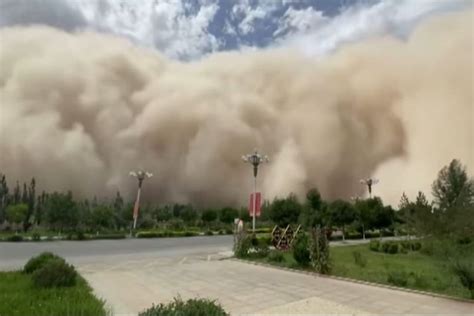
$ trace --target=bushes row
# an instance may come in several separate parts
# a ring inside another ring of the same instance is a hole
[[[180,298],[175,298],[171,303],[167,304],[163,304],[155,305],[148,309],[138,314],[140,316],[208,316],[224,316],[228,315],[222,307],[222,306],[215,301],[206,299],[191,299],[184,301]]]
[[[198,236],[199,234],[198,232],[192,231],[159,231],[157,232],[140,232],[136,234],[137,239],[138,238],[148,238],[167,237],[187,237]]]
[[[405,253],[409,251],[417,251],[421,249],[421,242],[417,241],[403,241],[399,242],[393,241],[389,241],[381,243],[379,240],[371,240],[369,244],[369,248],[371,251],[388,253],[389,254],[395,254],[399,252]]]

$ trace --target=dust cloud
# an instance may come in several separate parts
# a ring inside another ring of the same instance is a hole
[[[383,37],[345,46],[330,56],[314,59],[288,49],[269,49],[256,52],[230,52],[213,54],[199,61],[182,63],[168,59],[157,52],[137,47],[126,40],[106,35],[87,32],[72,34],[46,27],[8,28],[0,30],[0,172],[7,173],[8,179],[25,181],[34,175],[43,190],[71,190],[78,195],[104,196],[118,190],[132,197],[136,184],[127,174],[132,169],[143,168],[155,174],[144,185],[146,198],[161,202],[191,202],[200,205],[244,205],[253,183],[251,167],[240,160],[241,156],[258,148],[272,159],[259,171],[259,185],[266,199],[292,192],[302,195],[311,187],[318,187],[326,198],[347,198],[365,192],[358,179],[374,175],[382,180],[373,190],[384,199],[396,204],[403,190],[412,195],[419,189],[427,191],[438,170],[453,158],[459,158],[473,170],[474,165],[473,114],[473,13],[464,12],[426,20],[407,40]]]

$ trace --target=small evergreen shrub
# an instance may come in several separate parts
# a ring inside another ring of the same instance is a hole
[[[209,230],[205,232],[205,235],[210,236],[214,235],[212,234],[214,233],[210,230]]]
[[[55,287],[67,287],[74,286],[76,283],[77,273],[72,265],[67,264],[62,258],[60,259],[51,259],[47,261],[43,266],[32,273],[32,280],[34,285],[38,287],[46,288]]]
[[[39,255],[31,258],[25,265],[23,271],[28,274],[30,274],[37,270],[42,268],[48,261],[53,260],[65,260],[60,257],[50,252],[44,252]]]
[[[251,247],[252,247],[252,242],[251,238],[243,234],[240,236],[238,236],[236,241],[234,245],[234,253],[235,257],[239,258],[243,258],[248,257],[249,252]]]
[[[41,237],[39,233],[38,232],[34,232],[32,235],[32,240],[35,241],[40,241],[41,239]]]
[[[406,272],[402,271],[391,271],[393,272],[389,272],[387,278],[387,282],[396,286],[405,287],[408,283],[408,276]]]
[[[284,261],[284,257],[282,253],[280,251],[276,250],[272,251],[271,251],[268,256],[268,261],[273,262],[275,262],[280,263]]]
[[[363,268],[367,265],[367,261],[366,257],[365,257],[358,251],[357,251],[352,252],[352,253],[354,260],[355,264],[362,268]]]
[[[474,299],[474,264],[472,261],[464,260],[457,260],[453,265],[453,271],[458,277],[462,285],[469,290],[471,294],[471,298]]]
[[[371,240],[369,244],[369,249],[372,251],[379,252],[380,250],[380,241],[378,240]]]
[[[301,266],[305,267],[309,265],[311,261],[309,247],[309,242],[308,238],[305,234],[301,234],[296,240],[294,244],[293,245],[293,256],[297,263]]]
[[[20,235],[11,235],[6,238],[7,241],[14,242],[19,242],[23,241],[23,237]]]
[[[175,298],[173,302],[167,304],[163,304],[155,305],[148,309],[140,313],[139,312],[139,316],[224,316],[228,315],[221,305],[214,301],[206,299],[191,299],[184,301],[180,298]]]

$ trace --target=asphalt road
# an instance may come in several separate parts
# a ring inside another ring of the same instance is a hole
[[[136,257],[142,258],[151,257],[156,258],[181,257],[190,255],[209,254],[230,251],[232,248],[233,240],[233,236],[204,236],[198,237],[139,239],[104,240],[84,241],[62,241],[40,242],[0,242],[0,270],[8,270],[21,268],[28,259],[44,251],[49,251],[60,255],[73,264],[77,264],[101,262],[109,262],[113,263],[122,260],[132,260]]]

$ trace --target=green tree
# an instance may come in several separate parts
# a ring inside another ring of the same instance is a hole
[[[4,174],[0,174],[0,225],[6,218],[6,208],[8,205],[9,189],[7,183],[6,177]]]
[[[168,205],[166,205],[162,207],[157,207],[155,211],[155,216],[156,220],[160,222],[164,222],[168,221],[173,217],[173,213],[171,207]]]
[[[104,228],[110,228],[113,226],[114,218],[114,212],[112,208],[107,205],[103,204],[100,204],[94,208],[92,212],[92,220],[93,226],[95,229]]]
[[[342,233],[343,240],[345,240],[345,227],[353,222],[356,218],[356,212],[354,206],[350,203],[346,201],[338,199],[334,201],[329,205],[329,209],[331,214],[332,223],[341,229]]]
[[[60,193],[55,192],[51,194],[48,200],[46,217],[48,222],[52,228],[58,229],[62,230],[66,228],[69,229],[74,227],[78,222],[78,214],[76,202],[73,199],[72,193],[70,191],[66,194]]]
[[[444,167],[439,171],[438,176],[432,185],[432,193],[434,197],[434,201],[439,210],[445,211],[452,207],[468,207],[474,205],[474,180],[468,177],[465,166],[463,166],[459,160],[453,159],[449,165]]]
[[[217,211],[213,209],[207,209],[202,212],[201,218],[204,222],[209,223],[215,221],[217,218]]]
[[[331,218],[329,210],[326,202],[322,198],[319,192],[315,187],[307,192],[306,199],[301,211],[300,220],[304,227],[308,229],[318,227],[329,227],[331,224]]]
[[[219,220],[223,223],[224,223],[228,224],[233,223],[235,218],[238,218],[239,214],[239,211],[236,209],[230,207],[226,207],[222,209],[221,209],[219,213]]]
[[[23,203],[19,203],[21,204],[13,204],[8,206],[6,210],[6,216],[9,223],[11,223],[20,224],[24,219],[28,210],[28,205]]]
[[[28,207],[28,211],[25,217],[23,224],[23,228],[25,232],[28,230],[31,225],[30,221],[33,214],[34,214],[35,208],[36,194],[35,190],[36,184],[35,178],[32,178],[32,179],[29,186],[27,190],[27,192],[25,187],[24,190],[24,196],[26,192],[26,197],[24,197],[24,202],[22,203],[27,203]]]
[[[272,202],[270,210],[270,219],[277,225],[281,227],[285,227],[290,224],[294,224],[298,222],[302,207],[297,198],[295,194],[291,194],[285,198],[277,198]]]

